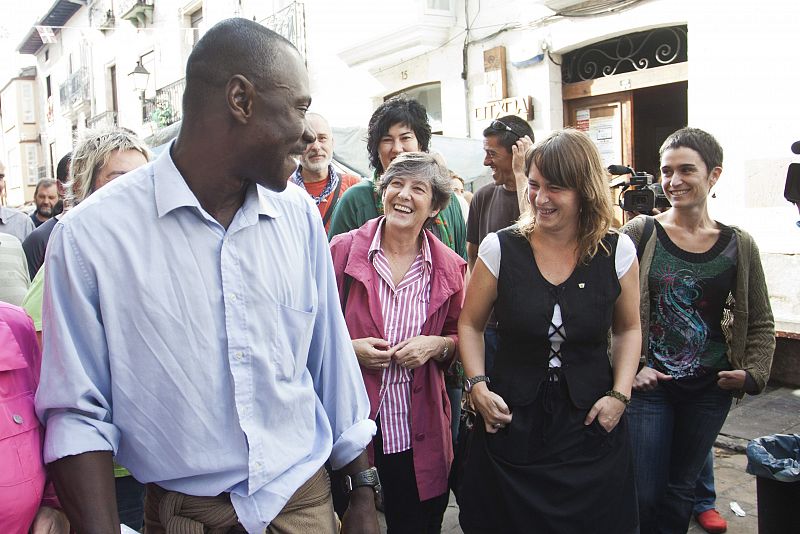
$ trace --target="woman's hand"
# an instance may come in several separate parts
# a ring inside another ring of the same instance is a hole
[[[657,386],[659,381],[665,381],[672,380],[672,376],[661,373],[651,368],[645,366],[639,371],[634,380],[632,388],[636,391],[649,391],[655,389]]]
[[[379,338],[370,337],[352,340],[353,347],[360,365],[366,369],[377,370],[387,368],[392,356],[395,352],[395,348],[390,348],[388,342]]]
[[[46,506],[41,506],[37,512],[30,530],[31,534],[69,534],[70,528],[69,522],[66,516],[62,511]]]
[[[473,386],[470,396],[473,404],[481,414],[485,424],[486,433],[495,433],[512,422],[512,416],[510,410],[504,400],[498,395],[490,391],[484,381]]]
[[[442,354],[446,345],[446,340],[440,336],[424,336],[420,335],[403,341],[394,346],[394,358],[398,365],[407,369],[415,369],[425,364],[429,359],[434,358]]]
[[[587,415],[584,424],[588,426],[596,419],[606,432],[610,432],[615,428],[624,412],[626,405],[620,400],[610,396],[604,396],[597,400]]]
[[[744,389],[746,377],[746,371],[742,370],[733,370],[729,371],[720,371],[718,374],[719,379],[717,383],[719,388],[726,390],[740,390]]]

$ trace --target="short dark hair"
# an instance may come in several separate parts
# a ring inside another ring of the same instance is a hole
[[[34,197],[37,195],[40,188],[47,188],[56,185],[56,180],[49,178],[41,178],[37,183],[34,192]]]
[[[716,167],[721,167],[723,162],[723,149],[717,140],[709,133],[698,128],[687,127],[680,129],[668,136],[661,146],[659,152],[660,158],[666,150],[684,147],[689,148],[698,153],[705,164],[709,173]]]
[[[57,165],[56,174],[56,178],[60,183],[65,184],[69,179],[69,168],[71,160],[72,152],[69,152],[61,158]]]
[[[483,137],[496,137],[499,144],[505,148],[511,154],[512,148],[520,137],[517,133],[521,133],[530,137],[531,141],[534,141],[534,134],[532,129],[528,122],[516,115],[507,115],[496,119],[496,120],[512,128],[514,132],[506,130],[498,130],[490,126],[483,130]]]
[[[266,81],[272,77],[278,59],[282,55],[275,53],[278,47],[285,46],[298,53],[290,41],[273,31],[253,21],[243,18],[230,18],[213,25],[196,44],[187,60],[186,69],[186,82],[183,100],[183,109],[190,112],[205,102],[209,88],[223,87],[235,75],[242,75],[255,85],[263,88]]]
[[[431,136],[431,130],[425,107],[416,100],[401,95],[390,98],[378,107],[373,114],[368,125],[367,147],[371,165],[380,176],[385,170],[381,164],[378,149],[382,137],[386,135],[389,129],[396,124],[404,124],[413,130],[419,144],[420,151],[428,153]]]

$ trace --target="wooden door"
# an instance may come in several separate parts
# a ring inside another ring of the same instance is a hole
[[[586,132],[596,144],[606,167],[612,164],[622,164],[631,166],[635,168],[633,145],[633,104],[632,91],[627,91],[597,96],[593,96],[565,101],[564,110],[565,114],[564,121],[566,126],[576,128]]]

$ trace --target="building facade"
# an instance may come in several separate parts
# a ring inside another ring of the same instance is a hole
[[[18,206],[32,200],[34,188],[39,178],[47,176],[38,136],[42,117],[38,100],[38,91],[35,68],[26,68],[21,71],[19,75],[9,80],[0,90],[0,108],[3,112],[1,121],[4,152],[0,156],[0,160],[5,161],[6,203],[11,206]]]
[[[250,0],[90,0],[84,5],[65,0],[55,2],[38,24],[56,26],[54,43],[44,43],[33,28],[18,50],[37,55],[36,85],[45,118],[40,127],[42,165],[51,173],[52,161],[70,149],[74,134],[91,125],[114,122],[148,137],[179,120],[185,61],[203,30],[227,16],[241,16],[256,20],[290,38],[304,56],[310,72],[314,110],[326,115],[335,126],[365,126],[376,105],[394,94],[407,93],[426,103],[434,130],[447,136],[481,138],[481,131],[497,116],[515,112],[529,120],[538,138],[565,125],[584,129],[595,139],[607,163],[619,163],[658,175],[658,147],[668,133],[686,124],[709,130],[725,147],[724,171],[711,202],[712,215],[722,222],[739,225],[754,235],[762,252],[778,328],[784,337],[800,334],[800,285],[790,273],[800,272],[800,233],[796,208],[781,197],[788,164],[793,160],[789,148],[800,136],[800,69],[795,69],[796,34],[800,33],[800,3],[784,0],[768,2],[660,0],[411,0],[401,3],[382,0],[308,0],[301,2]],[[136,90],[132,73],[139,63],[149,74],[143,93]]]

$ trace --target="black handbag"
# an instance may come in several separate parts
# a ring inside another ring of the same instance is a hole
[[[454,457],[449,476],[449,486],[458,501],[462,482],[471,446],[473,439],[472,435],[476,421],[476,411],[471,402],[469,393],[464,392],[461,404],[461,413],[459,421],[458,437],[454,449]]]

